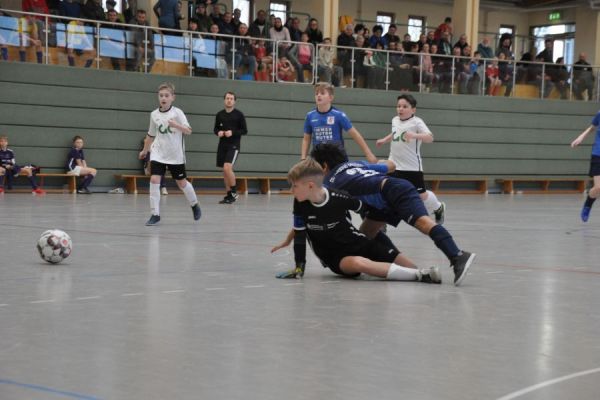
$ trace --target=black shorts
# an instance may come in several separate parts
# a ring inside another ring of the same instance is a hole
[[[338,250],[337,252],[330,252],[331,248],[326,252],[319,251],[317,255],[323,266],[330,269],[333,272],[339,275],[348,276],[357,276],[360,274],[350,274],[350,275],[343,273],[340,267],[341,260],[345,257],[350,256],[359,256],[364,257],[373,261],[393,263],[400,252],[396,249],[392,248],[374,240],[370,240],[365,237],[357,239],[357,243],[350,248]]]
[[[418,193],[426,193],[426,188],[424,179],[424,175],[422,171],[401,171],[395,170],[390,176],[397,178],[405,179],[413,184],[417,190]]]
[[[600,176],[600,156],[592,155],[590,165],[589,176],[592,177],[596,176]]]
[[[223,167],[225,163],[235,164],[238,157],[240,151],[239,146],[235,145],[225,144],[219,143],[217,151],[217,159],[216,163],[217,167]]]
[[[418,193],[413,185],[406,180],[392,177],[387,179],[381,192],[383,197],[388,205],[388,208],[383,210],[369,210],[365,216],[369,219],[386,223],[393,226],[397,226],[402,220],[412,226],[420,217],[429,215]]]
[[[151,161],[150,164],[151,171],[151,175],[157,175],[164,176],[167,168],[168,168],[174,180],[182,180],[187,178],[186,170],[185,168],[185,164],[165,164],[155,161]]]

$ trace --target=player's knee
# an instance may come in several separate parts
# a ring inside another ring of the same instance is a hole
[[[414,227],[424,234],[429,234],[430,230],[437,224],[428,216],[420,216],[415,222]]]
[[[180,189],[184,189],[187,185],[188,183],[187,179],[178,179],[180,180],[176,180],[176,182],[178,186]],[[159,178],[159,182],[160,184],[160,180]]]

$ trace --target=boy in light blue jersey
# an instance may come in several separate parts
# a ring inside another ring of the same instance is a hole
[[[364,153],[367,160],[373,163],[377,163],[377,159],[371,151],[359,131],[354,127],[345,113],[338,109],[332,106],[334,95],[334,89],[332,85],[328,83],[321,83],[315,86],[315,96],[316,108],[307,114],[304,125],[304,133],[301,152],[301,159],[306,159],[311,143],[313,147],[321,143],[335,143],[345,151],[344,146],[343,132],[347,131],[352,138],[357,143]]]
[[[582,142],[592,130],[596,130],[596,135],[592,150],[590,165],[589,176],[593,178],[593,186],[589,191],[580,215],[583,222],[587,222],[588,221],[592,206],[594,202],[600,195],[600,110],[592,120],[592,124],[584,131],[571,143],[571,147],[575,147],[582,143]]]

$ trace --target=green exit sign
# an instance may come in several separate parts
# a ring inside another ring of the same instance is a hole
[[[556,21],[561,20],[562,16],[561,12],[560,11],[556,11],[554,12],[550,12],[548,15],[548,20],[551,21]]]

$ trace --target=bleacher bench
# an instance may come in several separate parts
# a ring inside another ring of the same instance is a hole
[[[35,176],[37,180],[38,186],[44,190],[48,193],[63,193],[66,191],[62,188],[44,188],[45,178],[65,178],[67,181],[67,193],[76,193],[77,180],[77,176],[65,173],[37,173]],[[18,189],[11,190],[15,193],[21,193],[30,192],[31,189],[18,188]],[[20,175],[17,177],[25,177],[25,175]]]
[[[429,176],[425,175],[425,180],[429,185],[431,192],[443,194],[486,194],[488,191],[488,178],[481,176]]]
[[[557,194],[580,193],[584,192],[589,178],[577,177],[505,177],[507,178],[496,179],[496,182],[502,186],[502,192],[510,194],[518,193],[529,194]],[[564,188],[565,184],[571,187]],[[559,187],[555,184],[561,184]]]
[[[238,192],[244,194],[248,193],[248,181],[257,181],[260,194],[266,194],[271,193],[271,181],[287,181],[287,177],[283,176],[236,176],[236,181]],[[120,174],[114,176],[118,180],[122,180],[124,183],[126,193],[135,194],[142,192],[147,192],[147,190],[138,190],[138,180],[149,180],[150,176],[144,175],[138,175]],[[194,175],[190,175],[186,177],[191,183],[205,181],[223,181],[223,176],[207,175],[198,176]],[[200,193],[208,193],[217,194],[224,193],[224,189],[217,189],[209,190],[203,189],[198,185],[195,189]],[[290,193],[290,190],[280,190],[279,193]],[[166,175],[166,179],[172,179],[170,176]]]

